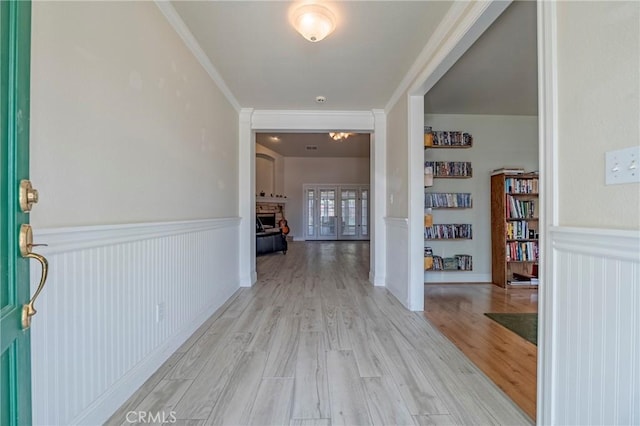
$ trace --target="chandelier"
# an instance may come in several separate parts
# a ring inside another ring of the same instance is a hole
[[[329,135],[333,140],[337,141],[346,140],[350,135],[351,137],[351,133],[341,132],[330,132]]]

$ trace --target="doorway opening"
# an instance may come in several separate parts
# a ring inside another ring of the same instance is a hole
[[[432,186],[420,188],[421,209],[430,216],[429,235],[425,232],[424,249],[434,259],[443,260],[444,266],[425,268],[422,289],[425,316],[502,389],[535,421],[536,415],[537,371],[537,347],[496,323],[484,314],[506,312],[523,313],[538,313],[537,288],[502,289],[491,277],[497,262],[519,261],[518,268],[530,270],[537,266],[539,246],[537,236],[543,211],[539,208],[537,191],[525,203],[536,203],[536,214],[525,220],[508,219],[507,227],[525,228],[526,236],[515,236],[505,243],[535,251],[536,255],[525,259],[500,259],[490,250],[492,237],[498,231],[490,217],[495,197],[504,198],[505,194],[494,194],[491,185],[492,171],[500,169],[521,169],[532,174],[538,184],[539,161],[537,55],[537,28],[536,3],[512,2],[493,17],[483,32],[463,54],[451,60],[452,66],[442,70],[427,89],[417,118],[424,118],[424,128],[430,127],[433,135],[445,138],[436,149],[424,148],[425,166],[469,166],[469,172],[462,178],[452,179],[456,173],[437,173]],[[442,237],[434,234],[464,227],[465,233],[462,239]],[[452,142],[451,135],[458,132],[469,135],[473,142],[468,144]],[[461,206],[457,203],[440,202],[448,196],[468,200]],[[464,259],[464,265],[450,261]],[[422,211],[414,210],[422,218]],[[504,35],[517,33],[517,37]]]

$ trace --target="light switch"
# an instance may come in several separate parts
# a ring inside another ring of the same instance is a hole
[[[630,183],[636,183],[640,182],[640,146],[636,146],[628,148],[606,152],[605,159],[605,181],[606,185]]]

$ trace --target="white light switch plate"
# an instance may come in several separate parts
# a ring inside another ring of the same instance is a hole
[[[608,185],[640,182],[640,146],[636,146],[628,148],[606,152],[605,171],[605,183]]]

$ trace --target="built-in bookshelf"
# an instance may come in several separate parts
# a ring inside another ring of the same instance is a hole
[[[434,223],[433,210],[458,209],[472,209],[472,194],[468,192],[447,192],[426,190],[434,185],[439,186],[443,184],[435,183],[434,179],[467,179],[472,177],[472,163],[465,161],[430,161],[425,158],[425,198],[424,202],[425,212],[425,220],[424,237],[425,241],[441,242],[450,241],[453,247],[457,247],[454,241],[462,241],[472,239],[472,224],[466,223]],[[435,131],[426,125],[424,142],[426,158],[430,149],[458,149],[471,148],[473,144],[473,137],[468,133],[460,131]],[[473,267],[472,256],[468,254],[456,254],[445,256],[434,255],[432,246],[427,246],[424,252],[424,266],[426,271],[472,271]],[[443,213],[436,213],[435,219]]]
[[[539,178],[536,173],[524,174],[526,173],[512,174],[499,173],[491,176],[491,224],[492,246],[492,280],[494,284],[506,288],[531,288],[537,286],[537,264],[539,256],[538,227],[539,208],[538,191]]]

